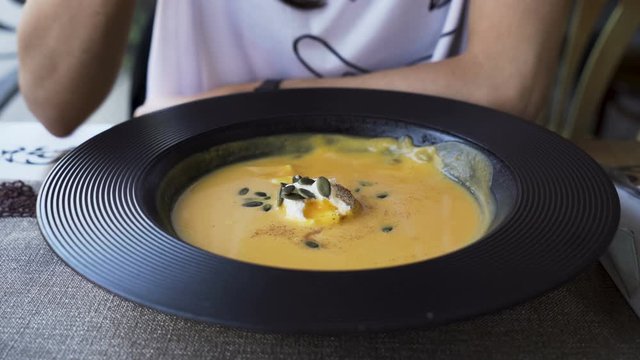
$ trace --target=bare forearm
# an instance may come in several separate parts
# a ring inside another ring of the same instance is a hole
[[[405,68],[392,69],[359,76],[327,79],[289,80],[284,83],[284,88],[309,87],[352,87],[397,90],[442,96],[466,101],[495,108],[529,119],[535,118],[542,108],[547,96],[550,83],[556,71],[562,37],[569,11],[570,2],[553,0],[492,0],[492,1],[470,1],[469,40],[467,51],[458,57],[436,63],[421,64]]]
[[[358,76],[334,78],[310,79],[295,79],[283,81],[282,88],[328,87],[341,87],[391,90],[433,95],[456,99],[494,108],[528,118],[534,115],[528,112],[527,93],[531,84],[516,78],[503,78],[499,76],[491,76],[495,72],[487,70],[487,65],[466,56],[460,57],[437,63],[416,65],[411,67],[391,69]]]
[[[18,35],[21,90],[30,109],[49,131],[58,136],[67,135],[98,107],[108,93],[116,77],[125,47],[135,1],[129,0],[30,0],[26,4]]]
[[[529,119],[534,119],[542,104],[544,91],[548,84],[544,77],[533,79],[535,72],[530,70],[510,70],[519,73],[512,75],[500,62],[502,69],[474,58],[471,53],[436,63],[421,64],[407,67],[383,70],[364,75],[330,78],[285,79],[280,86],[284,89],[329,87],[334,88],[356,88],[401,91],[445,97],[464,101],[490,107]],[[159,100],[158,104],[149,104],[137,114],[142,114],[168,106],[199,99],[243,92],[252,92],[260,82],[242,84],[236,84],[214,89],[194,96]]]

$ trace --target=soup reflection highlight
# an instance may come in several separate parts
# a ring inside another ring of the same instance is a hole
[[[253,263],[291,269],[342,270],[378,268],[417,262],[452,252],[468,245],[480,237],[487,229],[490,217],[468,190],[442,173],[439,156],[433,147],[415,147],[408,139],[366,138],[316,135],[306,138],[311,150],[304,153],[275,155],[229,165],[209,173],[190,186],[178,199],[171,214],[173,226],[179,237],[192,245],[223,256]]]

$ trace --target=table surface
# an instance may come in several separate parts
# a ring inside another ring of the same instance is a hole
[[[154,311],[117,297],[92,284],[71,270],[51,252],[38,230],[36,220],[29,218],[0,218],[0,308],[0,359],[101,358],[228,358],[243,359],[266,358],[306,359],[439,358],[482,358],[501,359],[526,358],[638,358],[640,354],[640,322],[600,264],[595,264],[572,281],[533,300],[499,312],[432,329],[340,336],[303,336],[253,333],[189,321]],[[606,166],[632,166],[640,164],[640,147],[637,143],[583,141],[578,144]]]

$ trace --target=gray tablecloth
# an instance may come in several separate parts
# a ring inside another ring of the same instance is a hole
[[[440,358],[480,358],[503,359],[526,358],[561,359],[570,358],[600,358],[605,359],[640,358],[640,323],[602,267],[596,264],[575,280],[530,302],[496,313],[434,329],[344,336],[305,336],[260,334],[213,326],[181,319],[145,308],[117,297],[90,283],[64,265],[48,247],[39,233],[36,219],[0,218],[0,359],[38,359],[147,358],[151,359],[182,358],[252,359],[257,358],[307,359]]]

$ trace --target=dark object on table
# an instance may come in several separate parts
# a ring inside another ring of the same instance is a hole
[[[640,315],[640,224],[640,190],[638,186],[638,172],[640,168],[636,166],[607,169],[614,182],[621,204],[621,216],[618,230],[614,239],[601,261],[624,296],[639,317]]]
[[[36,200],[37,196],[33,188],[21,181],[14,181],[12,182],[4,182],[0,183],[0,218],[9,217],[35,217],[36,213]]]

